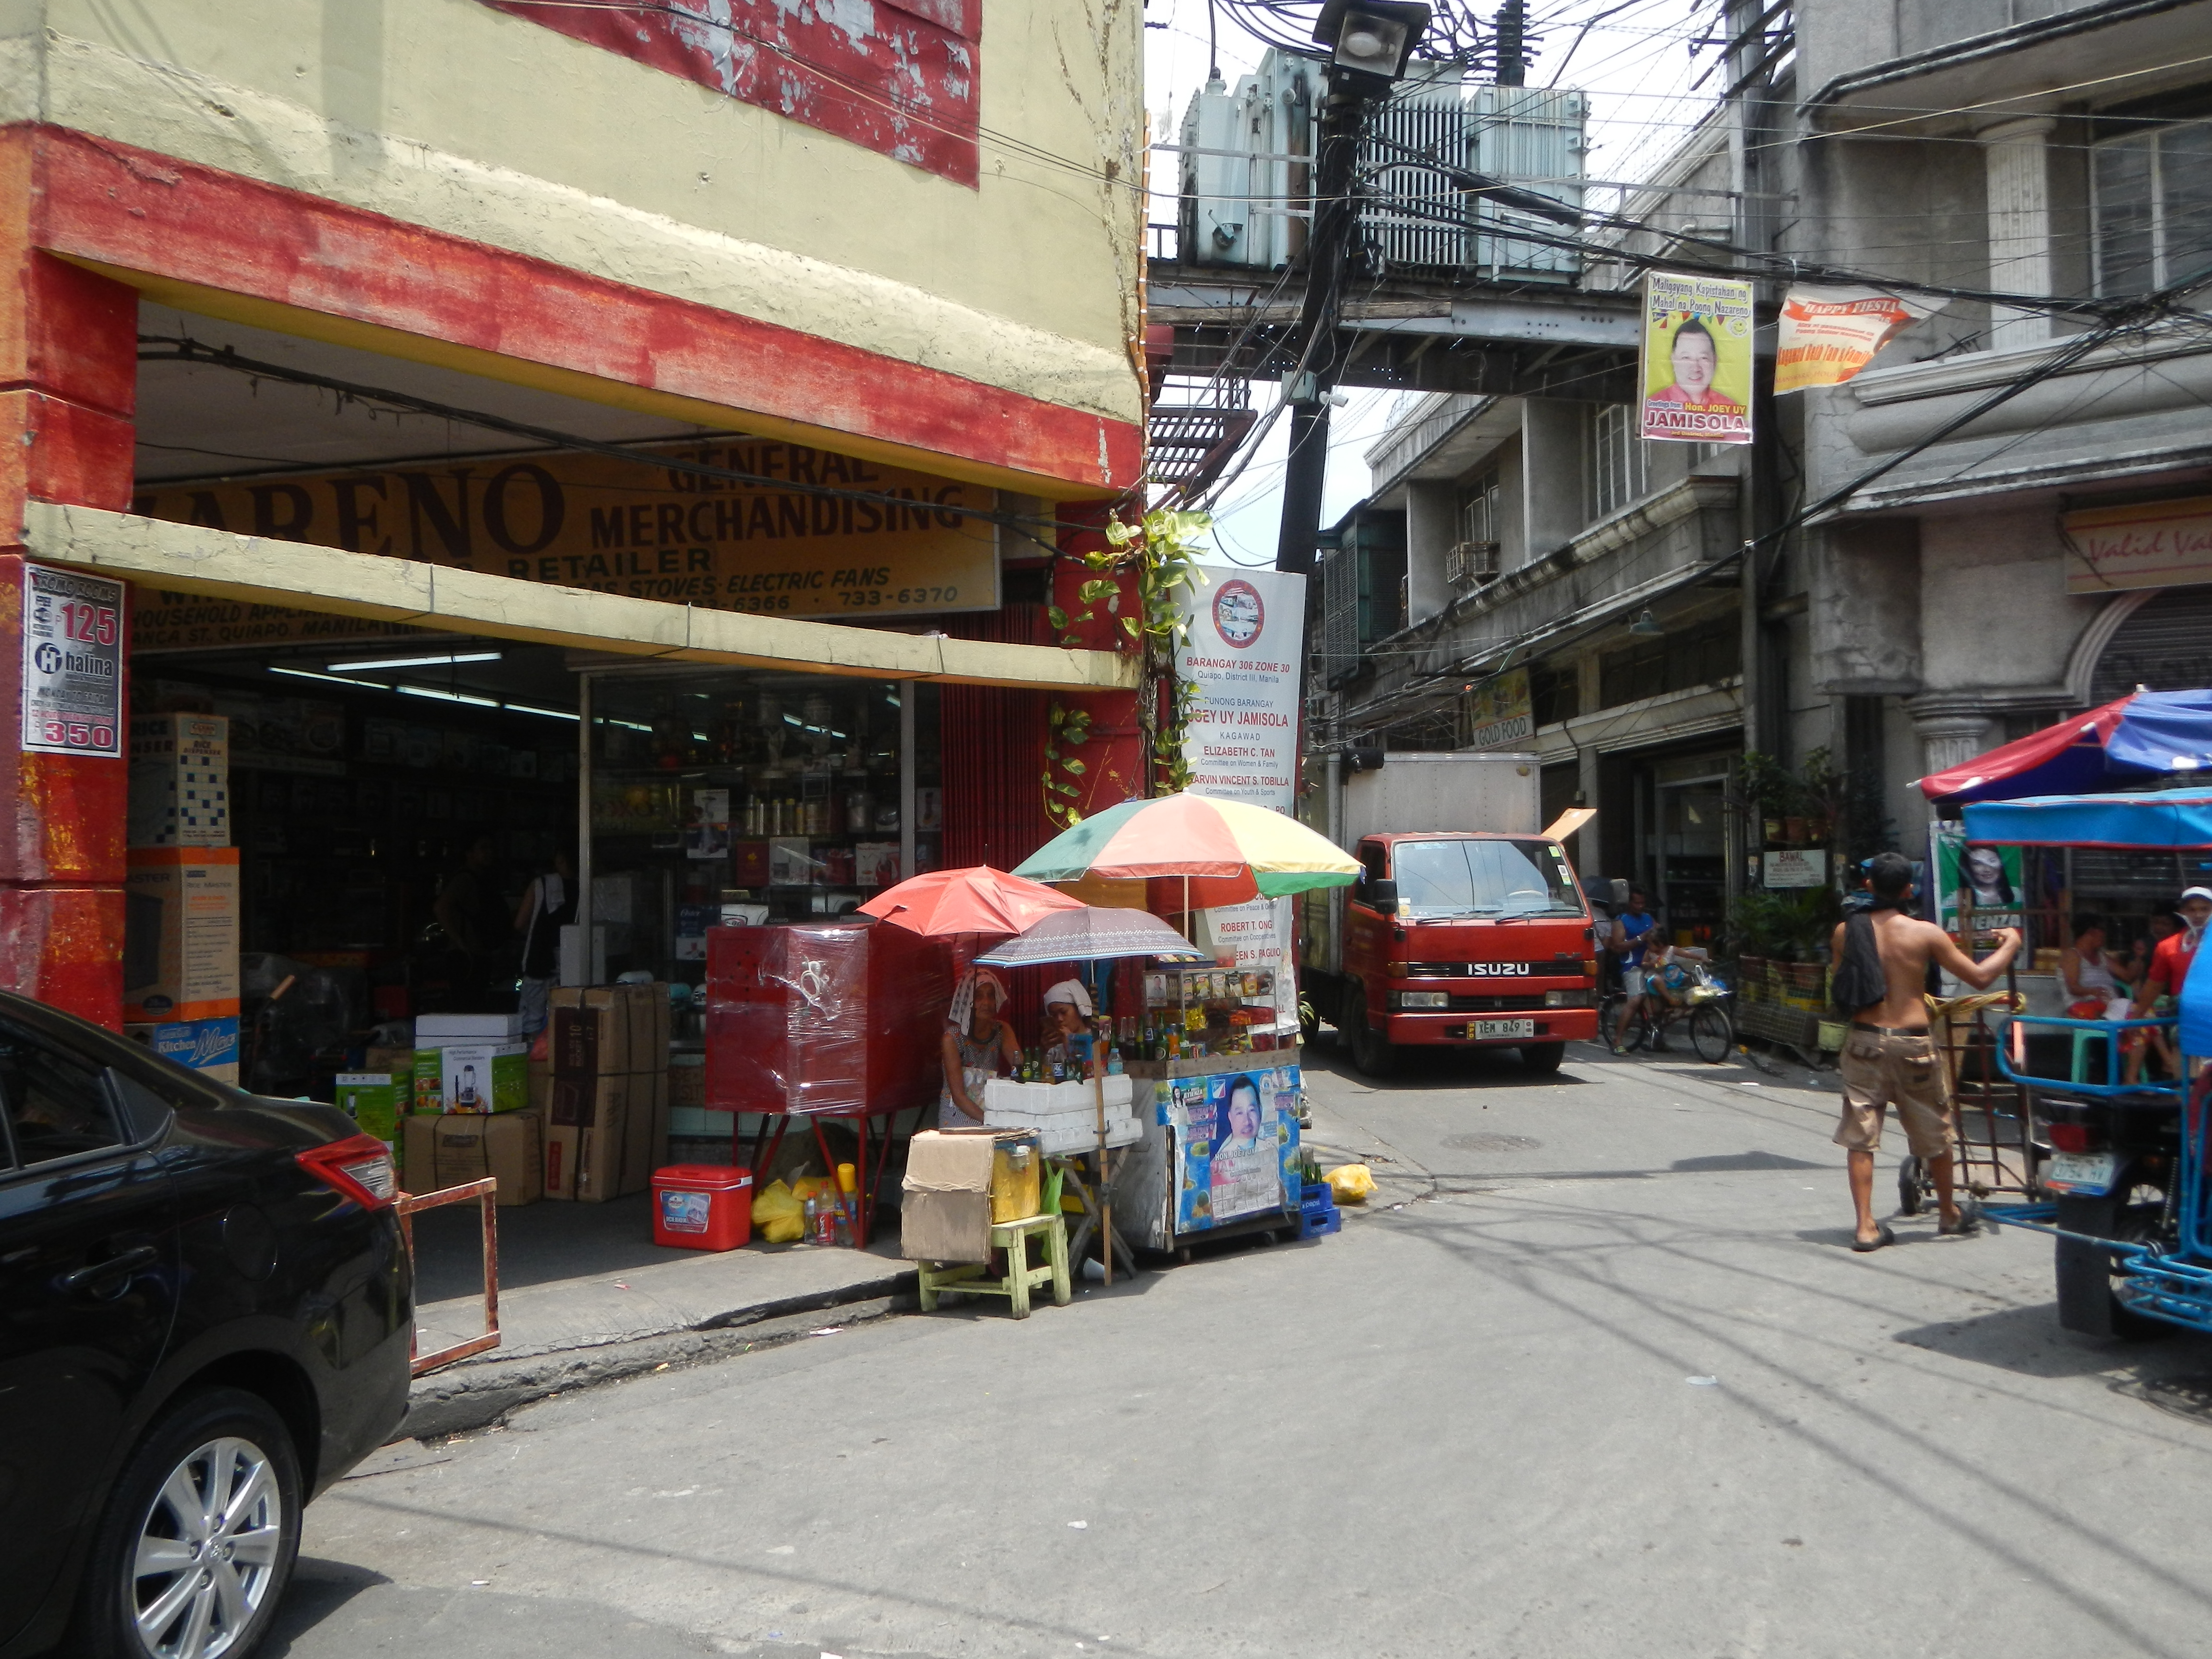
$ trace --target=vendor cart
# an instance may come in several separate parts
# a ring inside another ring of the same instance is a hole
[[[2212,981],[2205,975],[2199,951],[2181,988],[2179,1019],[2112,1021],[2019,1016],[2009,1021],[1996,1059],[2006,1078],[2027,1091],[2039,1136],[2049,1150],[2021,1202],[1986,1205],[1987,1220],[2052,1236],[2060,1320],[2067,1328],[2104,1336],[2165,1325],[2212,1332],[2212,1168],[2202,1075],[2185,1106],[2185,1082],[2212,1052]],[[2212,855],[2212,792],[2189,788],[2136,795],[2052,796],[1965,805],[1969,843],[2150,850]],[[2129,1032],[2178,1028],[2180,1079],[2130,1084],[2124,1074]],[[2058,1037],[2069,1058],[2058,1076],[2030,1058],[2036,1048],[2059,1053]]]

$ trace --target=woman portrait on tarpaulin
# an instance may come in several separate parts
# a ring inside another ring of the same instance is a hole
[[[2009,909],[2016,904],[2016,899],[2004,868],[2002,854],[1995,848],[1976,848],[1968,852],[1966,861],[1966,879],[1971,890],[1974,909]]]
[[[1669,386],[1649,393],[1646,401],[1653,404],[1670,404],[1702,411],[1741,415],[1745,406],[1713,389],[1719,370],[1719,351],[1711,332],[1702,320],[1692,316],[1674,331],[1669,348],[1669,362],[1673,378]]]

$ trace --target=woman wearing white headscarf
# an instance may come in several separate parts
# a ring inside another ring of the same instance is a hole
[[[1005,982],[988,969],[970,967],[957,987],[940,1044],[945,1085],[940,1097],[939,1129],[981,1127],[984,1120],[983,1091],[990,1077],[1019,1066],[1022,1050],[1012,1027],[998,1017],[1009,995]]]
[[[1069,1040],[1091,1033],[1090,1019],[1094,1011],[1088,992],[1080,981],[1073,978],[1056,983],[1044,994],[1045,1064],[1048,1069],[1056,1060],[1068,1077],[1082,1077],[1081,1062],[1086,1056],[1081,1046]]]

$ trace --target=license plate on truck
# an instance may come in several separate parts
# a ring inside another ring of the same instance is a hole
[[[2118,1170],[2118,1156],[2112,1153],[2088,1154],[2055,1152],[2043,1168],[2042,1179],[2045,1186],[2077,1195],[2102,1196],[2110,1191]]]
[[[1534,1036],[1536,1022],[1532,1018],[1489,1019],[1470,1021],[1467,1028],[1467,1038],[1474,1041],[1498,1041],[1531,1038]]]

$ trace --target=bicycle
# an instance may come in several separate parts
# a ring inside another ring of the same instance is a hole
[[[1703,985],[1693,988],[1689,1002],[1679,1005],[1662,1000],[1656,1024],[1642,1005],[1647,999],[1634,999],[1638,1006],[1629,1010],[1630,997],[1623,991],[1605,997],[1599,1010],[1599,1037],[1609,1050],[1626,1052],[1643,1048],[1662,1037],[1668,1029],[1685,1023],[1692,1052],[1708,1064],[1722,1063],[1735,1047],[1733,1024],[1725,1006],[1729,994],[1720,987]]]

